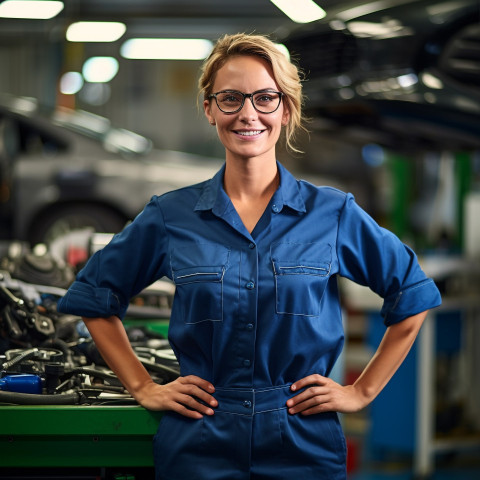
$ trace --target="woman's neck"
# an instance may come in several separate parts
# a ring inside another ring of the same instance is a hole
[[[224,187],[234,206],[246,229],[251,233],[254,229],[279,185],[279,175],[276,161],[267,161],[258,158],[244,161],[246,162],[230,161],[227,158],[224,180]]]
[[[224,187],[227,194],[232,200],[248,201],[254,201],[258,199],[268,197],[269,200],[277,188],[279,182],[277,165],[275,160],[268,161],[258,158],[241,161],[229,161],[227,158],[224,180]]]

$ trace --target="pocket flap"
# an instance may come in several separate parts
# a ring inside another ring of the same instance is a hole
[[[306,262],[302,262],[300,265],[299,262],[289,262],[274,260],[273,264],[275,275],[300,275],[298,274],[308,275],[327,276],[330,271],[330,263],[314,263],[306,264]]]
[[[226,247],[218,244],[210,243],[189,243],[189,244],[173,249],[170,257],[172,275],[172,279],[176,285],[182,285],[191,283],[208,282],[222,282],[225,271],[227,270],[230,250]]]
[[[200,267],[192,267],[181,269],[177,271],[173,271],[173,279],[176,285],[180,285],[189,283],[206,282],[220,282],[222,281],[225,270],[224,266],[204,266]]]
[[[330,274],[332,258],[332,249],[330,244],[313,242],[311,243],[276,243],[271,245],[271,258],[275,275],[306,275],[327,276]]]

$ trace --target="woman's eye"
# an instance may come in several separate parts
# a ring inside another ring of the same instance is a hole
[[[239,102],[241,101],[237,96],[233,95],[226,95],[221,98],[221,102],[225,102],[232,103]]]
[[[255,98],[255,102],[262,103],[264,104],[267,103],[274,101],[277,97],[276,95],[268,94],[263,94],[261,95],[260,95]]]

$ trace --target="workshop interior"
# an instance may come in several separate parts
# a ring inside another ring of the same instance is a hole
[[[442,295],[442,306],[431,311],[404,363],[376,400],[362,412],[340,416],[347,443],[347,468],[349,480],[472,480],[480,478],[480,116],[480,0],[242,0],[34,0],[0,0],[0,479],[153,479],[152,439],[162,415],[139,406],[103,360],[80,316],[59,313],[55,307],[88,259],[134,219],[151,197],[211,178],[223,164],[224,149],[205,117],[196,92],[200,66],[220,36],[240,32],[266,34],[302,69],[308,132],[299,138],[300,153],[279,153],[279,159],[297,178],[351,192],[363,209],[417,252],[422,269],[434,280]],[[167,337],[175,285],[163,277],[130,300],[124,325],[135,352],[156,383],[166,384],[181,374]],[[380,313],[382,300],[370,290],[339,277],[346,345],[331,375],[341,384],[353,384],[377,347],[385,330]]]

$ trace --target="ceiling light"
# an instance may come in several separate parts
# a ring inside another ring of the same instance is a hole
[[[347,24],[348,30],[355,36],[359,38],[371,38],[380,39],[395,38],[405,36],[410,36],[414,33],[412,29],[404,26],[398,20],[390,19],[379,23],[360,21],[352,21]]]
[[[396,78],[396,79],[399,85],[403,88],[408,88],[418,83],[418,77],[414,73],[410,73],[408,74],[401,75]]]
[[[113,79],[117,73],[119,68],[118,61],[112,57],[92,57],[85,61],[82,70],[82,74],[86,81],[94,83],[106,83]]]
[[[326,12],[312,0],[297,0],[293,2],[290,0],[270,0],[276,6],[286,15],[292,20],[297,23],[306,23],[321,19],[326,16]]]
[[[443,84],[442,80],[432,74],[428,73],[429,72],[424,72],[421,77],[422,81],[427,87],[435,89],[443,89]]]
[[[126,29],[125,24],[118,22],[77,22],[70,25],[67,30],[66,35],[67,40],[73,42],[112,42],[117,40],[125,33]]]
[[[126,58],[131,59],[159,59],[182,60],[202,60],[209,55],[213,47],[212,41],[201,39],[141,38],[133,38],[125,42],[121,48],[121,55]]]
[[[0,17],[5,18],[30,19],[50,19],[56,16],[63,10],[64,6],[63,1],[19,0],[5,0],[0,5]]]
[[[75,94],[82,88],[83,84],[83,77],[79,72],[75,72],[71,71],[72,72],[67,72],[63,74],[60,80],[60,93],[67,95],[71,95]]]

